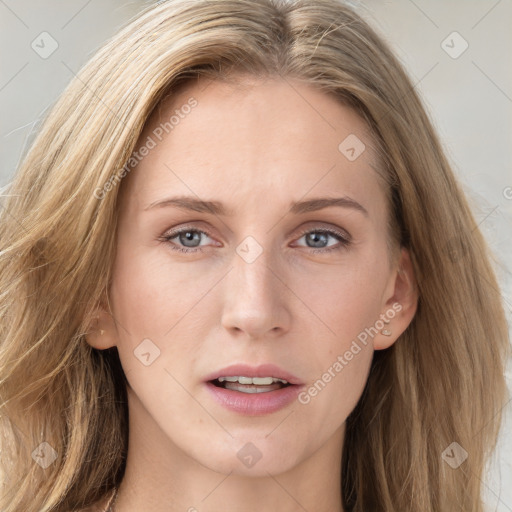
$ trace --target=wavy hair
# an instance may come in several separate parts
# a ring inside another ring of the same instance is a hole
[[[366,123],[379,149],[379,164],[386,181],[391,213],[392,239],[410,251],[419,292],[419,306],[411,325],[391,348],[375,353],[365,390],[347,422],[340,489],[345,509],[350,512],[439,511],[482,511],[481,482],[486,462],[495,446],[507,393],[503,372],[508,349],[507,326],[490,254],[437,136],[409,77],[384,41],[352,7],[338,0],[167,0],[149,8],[111,39],[82,69],[51,110],[3,198],[0,222],[0,470],[4,481],[0,493],[0,509],[5,512],[63,512],[90,505],[107,496],[122,479],[126,460],[128,435],[126,382],[116,348],[98,352],[84,341],[95,308],[108,294],[114,256],[119,185],[99,199],[97,192],[129,160],[148,117],[163,98],[199,75],[224,81],[232,72],[304,80],[356,110]],[[443,461],[442,452],[456,441],[469,455],[456,471]],[[53,460],[50,465],[36,463],[43,441]]]

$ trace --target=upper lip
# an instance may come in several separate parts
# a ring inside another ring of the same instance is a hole
[[[300,385],[302,383],[297,377],[274,364],[268,363],[254,367],[246,364],[236,364],[228,366],[212,373],[204,379],[206,381],[210,381],[220,378],[218,377],[235,376],[258,377],[271,377],[286,380],[289,384]]]

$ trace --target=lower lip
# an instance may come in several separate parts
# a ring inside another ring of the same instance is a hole
[[[220,404],[232,411],[244,415],[263,415],[275,412],[284,408],[296,400],[299,393],[303,386],[296,385],[292,385],[273,391],[258,393],[245,393],[226,389],[216,386],[211,382],[206,382],[206,386],[212,394],[214,399]]]

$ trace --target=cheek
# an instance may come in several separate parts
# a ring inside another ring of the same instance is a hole
[[[190,405],[190,398],[179,384],[184,381],[184,376],[174,368],[173,362],[178,361],[180,370],[190,368],[196,356],[197,347],[184,338],[187,334],[187,316],[202,294],[198,284],[188,272],[175,267],[170,267],[167,260],[158,255],[159,251],[149,251],[144,247],[131,250],[119,250],[115,263],[111,289],[111,304],[116,322],[118,335],[117,346],[123,370],[130,386],[141,403],[149,410],[151,415],[157,418],[170,408],[174,410],[186,410]]]
[[[334,356],[330,355],[325,359],[322,369],[298,397],[298,402],[311,422],[317,422],[316,429],[320,432],[332,433],[343,424],[356,405],[364,389],[367,380],[373,353],[372,347],[358,342],[340,345],[340,349]]]
[[[311,309],[317,317],[320,322],[315,322],[321,330],[330,341],[327,345],[329,347],[331,356],[340,350],[351,340],[355,338],[362,332],[374,325],[382,311],[382,301],[389,274],[387,258],[377,258],[370,253],[367,257],[361,256],[354,257],[351,263],[335,268],[324,269],[315,276],[313,287],[310,276],[305,276],[298,281],[297,295],[301,296],[307,305],[311,305]]]
[[[133,337],[148,336],[161,338],[172,329],[174,324],[183,318],[194,302],[197,302],[203,293],[206,283],[197,279],[197,274],[193,274],[190,267],[178,265],[171,266],[165,252],[141,246],[129,251],[120,243],[117,257],[115,263],[111,291],[113,311],[119,321],[123,321],[130,326],[128,330]]]
[[[370,293],[367,287],[362,290],[352,277],[333,282],[317,297],[310,297],[318,306],[322,322],[318,324],[316,331],[323,334],[313,337],[315,346],[304,347],[310,355],[309,359],[312,370],[308,385],[299,401],[304,406],[311,409],[311,417],[324,418],[323,428],[333,431],[345,420],[355,406],[360,397],[366,382],[373,355],[373,337],[369,334],[379,316],[379,301]]]
[[[207,319],[218,320],[212,310],[208,295],[209,291],[213,291],[220,276],[210,269],[199,273],[196,265],[171,263],[171,259],[165,250],[157,250],[142,246],[132,249],[120,242],[115,263],[110,293],[112,310],[118,327],[118,349],[123,368],[129,380],[137,379],[142,375],[143,385],[148,377],[144,363],[154,360],[149,368],[172,369],[176,366],[176,361],[180,362],[176,377],[182,379],[195,360],[201,347],[196,341],[202,339],[202,330],[208,324]]]
[[[389,275],[387,259],[373,256],[382,252],[375,250],[353,259],[353,263],[335,271],[331,268],[328,273],[316,276],[314,288],[307,280],[300,283],[300,291],[305,303],[313,305],[318,321],[313,322],[316,328],[309,327],[314,344],[304,344],[302,348],[307,353],[310,366],[313,370],[308,381],[308,385],[298,400],[311,422],[319,422],[315,427],[320,431],[333,432],[343,423],[356,405],[364,389],[373,357],[373,339],[375,335],[375,326],[380,317],[384,288]]]

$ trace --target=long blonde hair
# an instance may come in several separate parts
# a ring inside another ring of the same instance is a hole
[[[354,108],[365,119],[379,147],[380,164],[387,181],[392,213],[393,238],[410,250],[419,292],[419,308],[409,328],[389,350],[376,352],[364,394],[347,421],[340,490],[346,511],[482,511],[481,481],[488,456],[494,448],[507,392],[503,372],[508,349],[507,326],[488,250],[411,81],[385,43],[352,8],[336,0],[168,0],[146,10],[102,48],[73,80],[52,110],[4,197],[0,228],[0,426],[0,474],[4,472],[0,508],[4,512],[62,512],[88,506],[107,495],[123,479],[128,439],[126,382],[115,347],[106,351],[93,350],[83,339],[97,303],[108,294],[115,244],[118,185],[98,199],[97,191],[127,163],[149,115],[163,97],[199,75],[223,80],[231,71],[304,80]],[[468,454],[467,459],[455,470],[441,456],[455,442]]]

